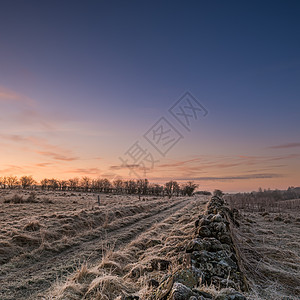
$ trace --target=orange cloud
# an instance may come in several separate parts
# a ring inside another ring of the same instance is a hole
[[[9,173],[13,174],[21,172],[24,172],[24,168],[19,166],[13,165],[8,165],[8,168],[4,169],[2,169],[1,168],[0,173],[7,173],[5,174]]]
[[[178,161],[173,163],[163,164],[162,164],[158,166],[164,168],[167,167],[177,167],[185,165],[192,162],[198,162],[203,160],[200,158],[196,158],[194,159],[186,160],[182,161]]]
[[[38,163],[36,164],[35,165],[35,166],[40,167],[47,167],[53,164],[49,163]]]
[[[46,117],[41,115],[41,113],[36,110],[30,109],[24,109],[14,116],[16,122],[17,122],[23,125],[31,126],[38,125],[42,128],[46,130],[53,130],[56,128],[51,123],[49,120],[45,122]]]
[[[98,168],[74,168],[76,169],[71,169],[67,171],[64,172],[67,173],[78,173],[84,175],[96,175],[100,174],[101,170]]]
[[[200,177],[177,177],[173,178],[173,180],[182,181],[223,181],[241,180],[258,179],[277,178],[282,177],[284,176],[280,174],[264,173],[260,174],[253,174],[226,176],[220,176]],[[154,180],[166,180],[166,178],[162,177],[155,177]]]
[[[66,161],[72,161],[77,160],[80,158],[74,156],[71,151],[55,145],[50,144],[46,139],[32,136],[11,135],[7,134],[0,134],[0,138],[20,144],[21,143],[26,144],[32,148],[38,148],[40,149],[35,149],[33,150],[34,152],[48,157],[52,159]]]
[[[148,173],[151,180],[162,180],[171,179],[183,181],[190,180],[210,182],[220,181],[224,182],[228,182],[252,180],[252,184],[256,180],[257,182],[262,181],[265,179],[274,179],[283,177],[286,177],[294,160],[300,157],[298,154],[288,154],[286,155],[267,156],[269,155],[249,156],[242,155],[236,156],[232,156],[202,155],[189,160],[180,160],[169,162],[155,166],[153,170]],[[285,163],[278,164],[278,160]],[[251,166],[251,170],[249,170],[249,166]]]
[[[6,107],[6,114],[3,115],[3,121],[7,124],[13,121],[12,125],[21,127],[28,126],[34,126],[34,130],[38,128],[39,125],[42,129],[51,130],[55,129],[51,121],[45,115],[40,112],[36,106],[36,101],[26,96],[13,91],[3,87],[0,87],[0,102],[7,103],[14,108],[11,112],[9,108],[10,107]]]
[[[65,155],[53,152],[43,151],[36,151],[36,153],[43,155],[56,160],[69,161],[79,160],[78,159],[78,157],[69,157]]]
[[[5,102],[15,102],[25,104],[29,106],[33,106],[35,102],[34,101],[34,100],[30,98],[10,90],[3,87],[0,87],[0,101]]]
[[[110,170],[115,170],[130,169],[137,169],[141,166],[138,164],[128,164],[126,165],[114,165],[109,167]]]

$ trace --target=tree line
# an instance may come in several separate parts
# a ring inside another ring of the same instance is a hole
[[[159,184],[150,183],[148,179],[127,180],[117,179],[111,181],[105,178],[99,178],[93,179],[86,176],[79,178],[77,177],[66,180],[61,180],[53,178],[45,178],[38,182],[31,176],[23,176],[19,178],[16,176],[5,176],[0,178],[0,188],[5,189],[5,188],[14,189],[18,188],[31,189],[53,190],[66,191],[77,191],[92,192],[107,193],[130,194],[166,196],[170,197],[175,196],[192,196],[198,186],[198,185],[190,181],[186,183],[180,184],[176,181],[172,180],[167,182],[163,185]]]
[[[278,211],[284,207],[289,208],[289,206],[293,206],[298,207],[299,203],[300,195],[300,187],[290,187],[286,190],[277,190],[266,189],[262,190],[260,187],[258,191],[253,191],[248,193],[244,193],[230,194],[226,195],[226,199],[231,205],[231,206],[239,209],[243,209],[251,211]],[[293,202],[289,200],[297,200]]]

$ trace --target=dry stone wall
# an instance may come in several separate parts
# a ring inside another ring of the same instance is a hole
[[[238,211],[230,208],[222,198],[215,196],[208,202],[205,213],[198,218],[195,223],[195,232],[194,237],[186,247],[186,251],[189,262],[189,266],[165,277],[157,289],[155,293],[154,299],[169,300],[203,300],[207,299],[226,300],[244,300],[247,298],[242,294],[248,290],[246,278],[241,270],[241,263],[239,259],[239,255],[233,237],[232,228],[239,225],[237,219]]]

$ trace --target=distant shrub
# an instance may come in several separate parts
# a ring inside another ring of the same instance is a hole
[[[226,200],[230,205],[232,207],[249,211],[268,212],[279,212],[287,210],[300,210],[300,187],[295,188],[291,187],[286,190],[272,190],[268,189],[263,191],[261,188],[257,191],[247,192],[249,193],[226,194]]]
[[[27,198],[25,200],[23,196],[23,195],[14,194],[11,198],[8,198],[4,200],[4,203],[24,204],[29,203],[40,203],[38,200],[37,195],[35,192],[31,192]],[[43,197],[41,201],[43,203],[52,203],[54,202],[47,197]]]
[[[51,201],[49,197],[43,197],[41,202],[47,204],[53,204],[54,202],[52,200]]]
[[[4,200],[4,203],[12,203],[17,204],[24,203],[25,201],[23,197],[24,196],[17,195],[19,194],[14,194],[11,198],[7,199]]]
[[[25,202],[28,203],[35,203],[39,202],[37,200],[37,196],[35,192],[31,192],[29,196],[28,197]]]
[[[209,196],[212,195],[211,192],[207,191],[198,191],[194,193],[200,195],[205,195]]]
[[[221,190],[217,189],[215,191],[214,189],[213,195],[218,197],[222,197],[224,194]]]

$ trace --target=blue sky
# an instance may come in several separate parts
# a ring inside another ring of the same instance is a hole
[[[300,77],[300,23],[299,19],[300,5],[298,1],[87,1],[11,1],[1,2],[0,19],[0,75],[2,122],[2,135],[16,135],[26,138],[39,137],[57,149],[78,158],[64,166],[53,156],[41,157],[32,153],[42,152],[35,143],[29,147],[28,154],[22,150],[24,146],[16,143],[3,136],[2,141],[15,155],[2,156],[2,174],[9,172],[30,173],[38,177],[47,176],[63,177],[75,174],[71,170],[99,169],[95,176],[104,176],[110,166],[117,164],[117,158],[161,116],[165,114],[170,106],[186,91],[190,91],[209,111],[208,117],[194,126],[190,134],[185,134],[185,143],[175,147],[164,160],[184,161],[190,157],[207,155],[226,156],[225,160],[244,155],[271,156],[299,154],[299,146],[272,149],[267,147],[299,142]],[[270,172],[282,177],[274,181],[263,179],[242,186],[246,189],[281,185],[296,184],[299,173],[293,169],[300,159],[295,158]],[[241,164],[240,169],[214,170],[210,177],[220,172],[227,177],[244,174],[248,169]],[[190,178],[185,172],[183,177],[173,168],[165,175],[152,174],[154,178]],[[48,163],[49,167],[40,169],[32,168],[33,164]],[[14,169],[16,157],[21,154],[18,163],[22,170]],[[101,163],[94,161],[94,157],[102,157]],[[226,189],[234,189],[234,181]]]

